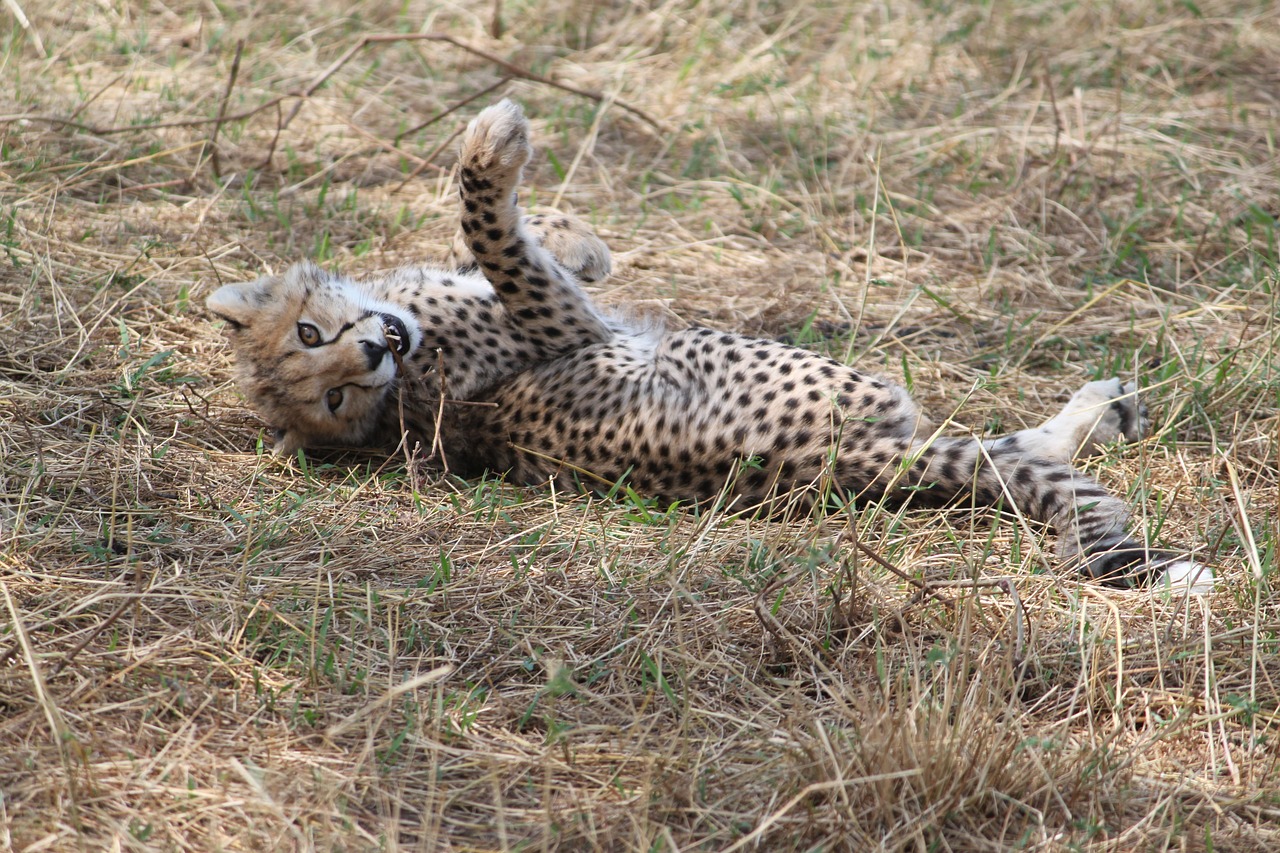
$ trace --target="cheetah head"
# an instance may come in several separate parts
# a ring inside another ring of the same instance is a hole
[[[250,403],[277,432],[273,453],[286,456],[303,447],[361,445],[374,433],[396,383],[397,367],[392,347],[402,356],[411,353],[422,341],[422,332],[413,317],[397,307],[371,298],[348,279],[327,273],[311,263],[300,263],[281,274],[221,287],[206,300],[209,311],[229,324],[238,384]]]

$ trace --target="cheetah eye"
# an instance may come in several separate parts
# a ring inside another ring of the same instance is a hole
[[[344,395],[341,389],[334,388],[328,391],[325,398],[327,406],[331,412],[336,412],[343,402]]]
[[[303,344],[308,347],[315,347],[321,343],[321,336],[319,330],[314,325],[306,323],[297,323],[297,329],[298,337]]]

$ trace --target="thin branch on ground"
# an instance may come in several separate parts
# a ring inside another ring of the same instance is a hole
[[[221,100],[219,104],[218,115],[209,138],[208,147],[211,168],[215,179],[221,179],[221,172],[217,139],[220,130],[223,124],[227,105],[235,85],[239,70],[244,47],[244,40],[240,39],[237,43],[226,86]]]

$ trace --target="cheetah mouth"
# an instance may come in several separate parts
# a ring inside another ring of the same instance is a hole
[[[411,344],[411,338],[405,325],[399,318],[389,314],[381,314],[384,336],[389,346],[393,348],[397,354],[403,356],[408,354]]]

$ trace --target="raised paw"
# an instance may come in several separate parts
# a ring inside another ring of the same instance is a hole
[[[491,190],[506,192],[512,190],[520,180],[520,172],[531,156],[527,121],[520,107],[512,101],[504,100],[486,108],[469,124],[462,142],[460,155],[461,179],[464,191],[468,193],[484,193]]]

